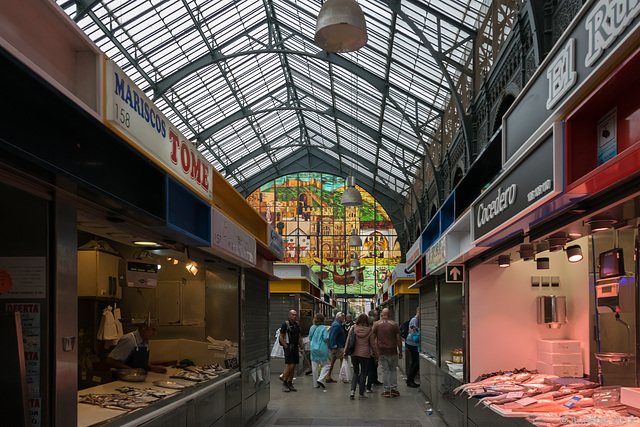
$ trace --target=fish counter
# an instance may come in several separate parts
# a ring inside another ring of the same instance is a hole
[[[596,383],[580,378],[564,378],[546,374],[540,374],[523,369],[509,372],[499,372],[484,375],[474,382],[461,385],[453,391],[457,394],[465,392],[470,400],[469,405],[489,409],[503,417],[510,418],[524,418],[532,424],[539,427],[582,426],[588,425],[597,426],[640,426],[640,418],[630,414],[628,407],[620,402],[621,387],[601,387]]]
[[[177,423],[182,425],[180,414],[186,419],[187,412],[191,412],[190,419],[206,417],[210,425],[225,413],[225,398],[229,399],[228,384],[237,382],[238,393],[239,393],[240,373],[237,369],[220,371],[215,374],[207,375],[195,368],[188,371],[178,368],[168,367],[165,374],[148,372],[144,381],[115,381],[78,391],[78,426],[108,425],[113,426],[134,426],[159,418],[170,416],[176,418]],[[205,409],[199,412],[199,406]],[[240,395],[235,400],[240,401]]]

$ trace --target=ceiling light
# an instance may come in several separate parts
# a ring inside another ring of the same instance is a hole
[[[581,248],[579,245],[573,245],[566,248],[567,257],[569,262],[577,262],[582,260],[583,256]]]
[[[149,241],[135,241],[133,242],[135,245],[146,246],[155,246],[159,245],[155,242]]]
[[[174,259],[172,260],[174,265],[176,265],[180,262],[179,261],[178,259]]]
[[[534,259],[534,248],[532,244],[522,244],[520,247],[519,251],[521,259],[525,261],[529,261]]]
[[[361,265],[359,259],[357,258],[355,258],[351,260],[350,265],[352,267],[359,267]]]
[[[359,191],[355,187],[356,183],[355,178],[351,175],[349,175],[346,180],[346,188],[342,195],[341,199],[340,204],[346,207],[358,207],[362,205],[362,197]]]
[[[549,250],[549,243],[546,241],[545,241],[538,243],[536,246],[536,253],[540,253]]]
[[[590,232],[593,233],[607,230],[611,228],[614,222],[613,220],[609,219],[597,219],[599,220],[594,220],[586,222],[588,223],[590,228]]]
[[[354,229],[349,239],[348,244],[351,247],[361,247],[363,243],[361,238],[358,234],[357,236],[357,231],[358,230]]]
[[[196,275],[198,271],[197,265],[195,262],[191,262],[186,265],[187,272],[188,271],[193,275],[195,276]]]
[[[538,258],[536,259],[537,267],[538,270],[547,269],[549,269],[549,258],[545,257],[541,258]]]
[[[510,256],[508,255],[502,255],[498,257],[498,264],[500,268],[505,268],[510,266]]]
[[[339,53],[344,52],[352,52],[361,48],[366,44],[368,39],[364,14],[358,3],[354,0],[326,0],[323,4],[317,18],[316,29],[314,39],[315,44],[326,51]]]

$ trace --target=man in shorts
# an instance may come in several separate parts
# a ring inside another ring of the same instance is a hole
[[[282,375],[283,386],[282,391],[284,392],[297,391],[292,383],[295,370],[295,366],[299,363],[299,350],[304,354],[304,348],[302,344],[302,338],[300,334],[300,326],[297,320],[297,311],[292,309],[289,313],[288,320],[283,323],[280,329],[279,341],[284,349],[286,367]]]

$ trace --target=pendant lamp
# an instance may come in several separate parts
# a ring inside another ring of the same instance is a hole
[[[346,207],[358,207],[362,205],[362,197],[359,191],[355,187],[356,183],[355,178],[351,175],[349,175],[346,180],[346,185],[347,187],[343,193],[340,204]]]
[[[361,48],[366,44],[368,39],[364,14],[358,3],[354,0],[325,0],[317,17],[316,29],[314,41],[317,46],[326,51],[338,53],[355,51]]]
[[[363,243],[359,235],[358,235],[356,230],[354,229],[349,239],[348,244],[350,247],[361,247]]]

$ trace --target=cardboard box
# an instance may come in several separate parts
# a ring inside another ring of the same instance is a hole
[[[549,353],[560,353],[564,354],[571,353],[581,353],[580,341],[575,340],[538,340],[538,352]]]
[[[537,364],[537,369],[539,373],[555,375],[559,377],[582,377],[584,373],[582,364],[578,365],[553,365],[538,361]]]
[[[551,365],[555,364],[562,365],[583,365],[582,353],[556,353],[538,352],[538,361],[540,361]]]

